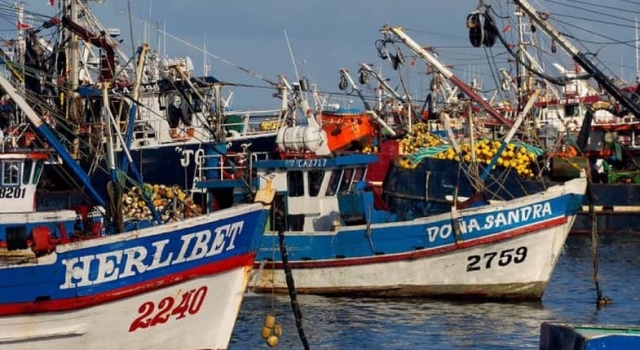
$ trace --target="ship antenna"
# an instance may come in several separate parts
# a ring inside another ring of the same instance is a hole
[[[295,73],[296,79],[296,81],[300,81],[299,73],[298,72],[298,68],[296,64],[292,49],[290,43],[287,33],[286,29],[285,28],[284,33],[287,44],[289,52],[291,58]]]

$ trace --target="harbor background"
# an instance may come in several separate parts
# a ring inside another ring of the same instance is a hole
[[[545,293],[541,301],[513,303],[452,301],[421,299],[379,299],[339,298],[299,295],[298,299],[303,317],[302,324],[311,349],[538,349],[540,324],[545,321],[598,324],[640,325],[640,294],[637,289],[640,282],[640,235],[624,233],[599,236],[599,274],[600,286],[604,296],[612,299],[613,303],[599,310],[596,307],[596,290],[593,278],[593,258],[590,236],[570,236]],[[243,303],[230,344],[230,350],[269,348],[260,335],[264,317],[273,307],[278,320],[283,324],[283,334],[276,349],[302,349],[288,295],[248,294]]]

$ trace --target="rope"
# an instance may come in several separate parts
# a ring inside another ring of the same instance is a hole
[[[290,266],[288,264],[288,255],[285,243],[284,229],[282,228],[278,230],[279,243],[283,267],[285,274],[287,286],[291,302],[291,306],[294,314],[297,329],[304,349],[306,350],[310,349],[302,324],[302,316],[297,298],[297,293],[295,289],[295,285]]]
[[[589,185],[587,188],[587,194],[589,202],[589,212],[591,228],[591,245],[594,271],[593,274],[594,283],[596,288],[596,293],[597,297],[596,302],[596,306],[598,309],[612,302],[611,298],[603,297],[599,282],[599,261],[598,242],[597,217],[595,210],[594,203],[595,199],[590,187]]]
[[[122,187],[116,182],[111,181],[107,183],[108,204],[107,215],[108,213],[107,222],[111,227],[114,231],[114,233],[122,233],[124,230],[124,225],[122,213]]]

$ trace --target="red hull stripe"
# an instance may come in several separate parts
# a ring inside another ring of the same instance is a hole
[[[495,242],[531,233],[545,229],[562,225],[566,223],[568,219],[565,215],[554,219],[501,233],[445,246],[428,249],[424,249],[407,253],[374,256],[358,258],[350,258],[314,261],[293,261],[288,264],[291,268],[302,269],[325,268],[350,266],[392,262],[399,261],[412,260],[440,254],[457,250]],[[282,263],[278,262],[274,264],[267,262],[264,267],[282,269]]]
[[[245,266],[251,267],[254,263],[255,253],[247,253],[238,256],[201,266],[196,267],[188,270],[135,284],[98,294],[65,299],[28,302],[8,304],[0,305],[0,316],[4,316],[66,311],[85,308],[121,299],[138,295],[182,282],[191,279],[219,273],[240,267]]]

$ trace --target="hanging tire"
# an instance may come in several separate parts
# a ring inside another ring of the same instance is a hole
[[[468,16],[466,20],[466,24],[469,29],[469,40],[473,47],[480,47],[484,40],[484,34],[480,19],[480,13],[473,13]]]

